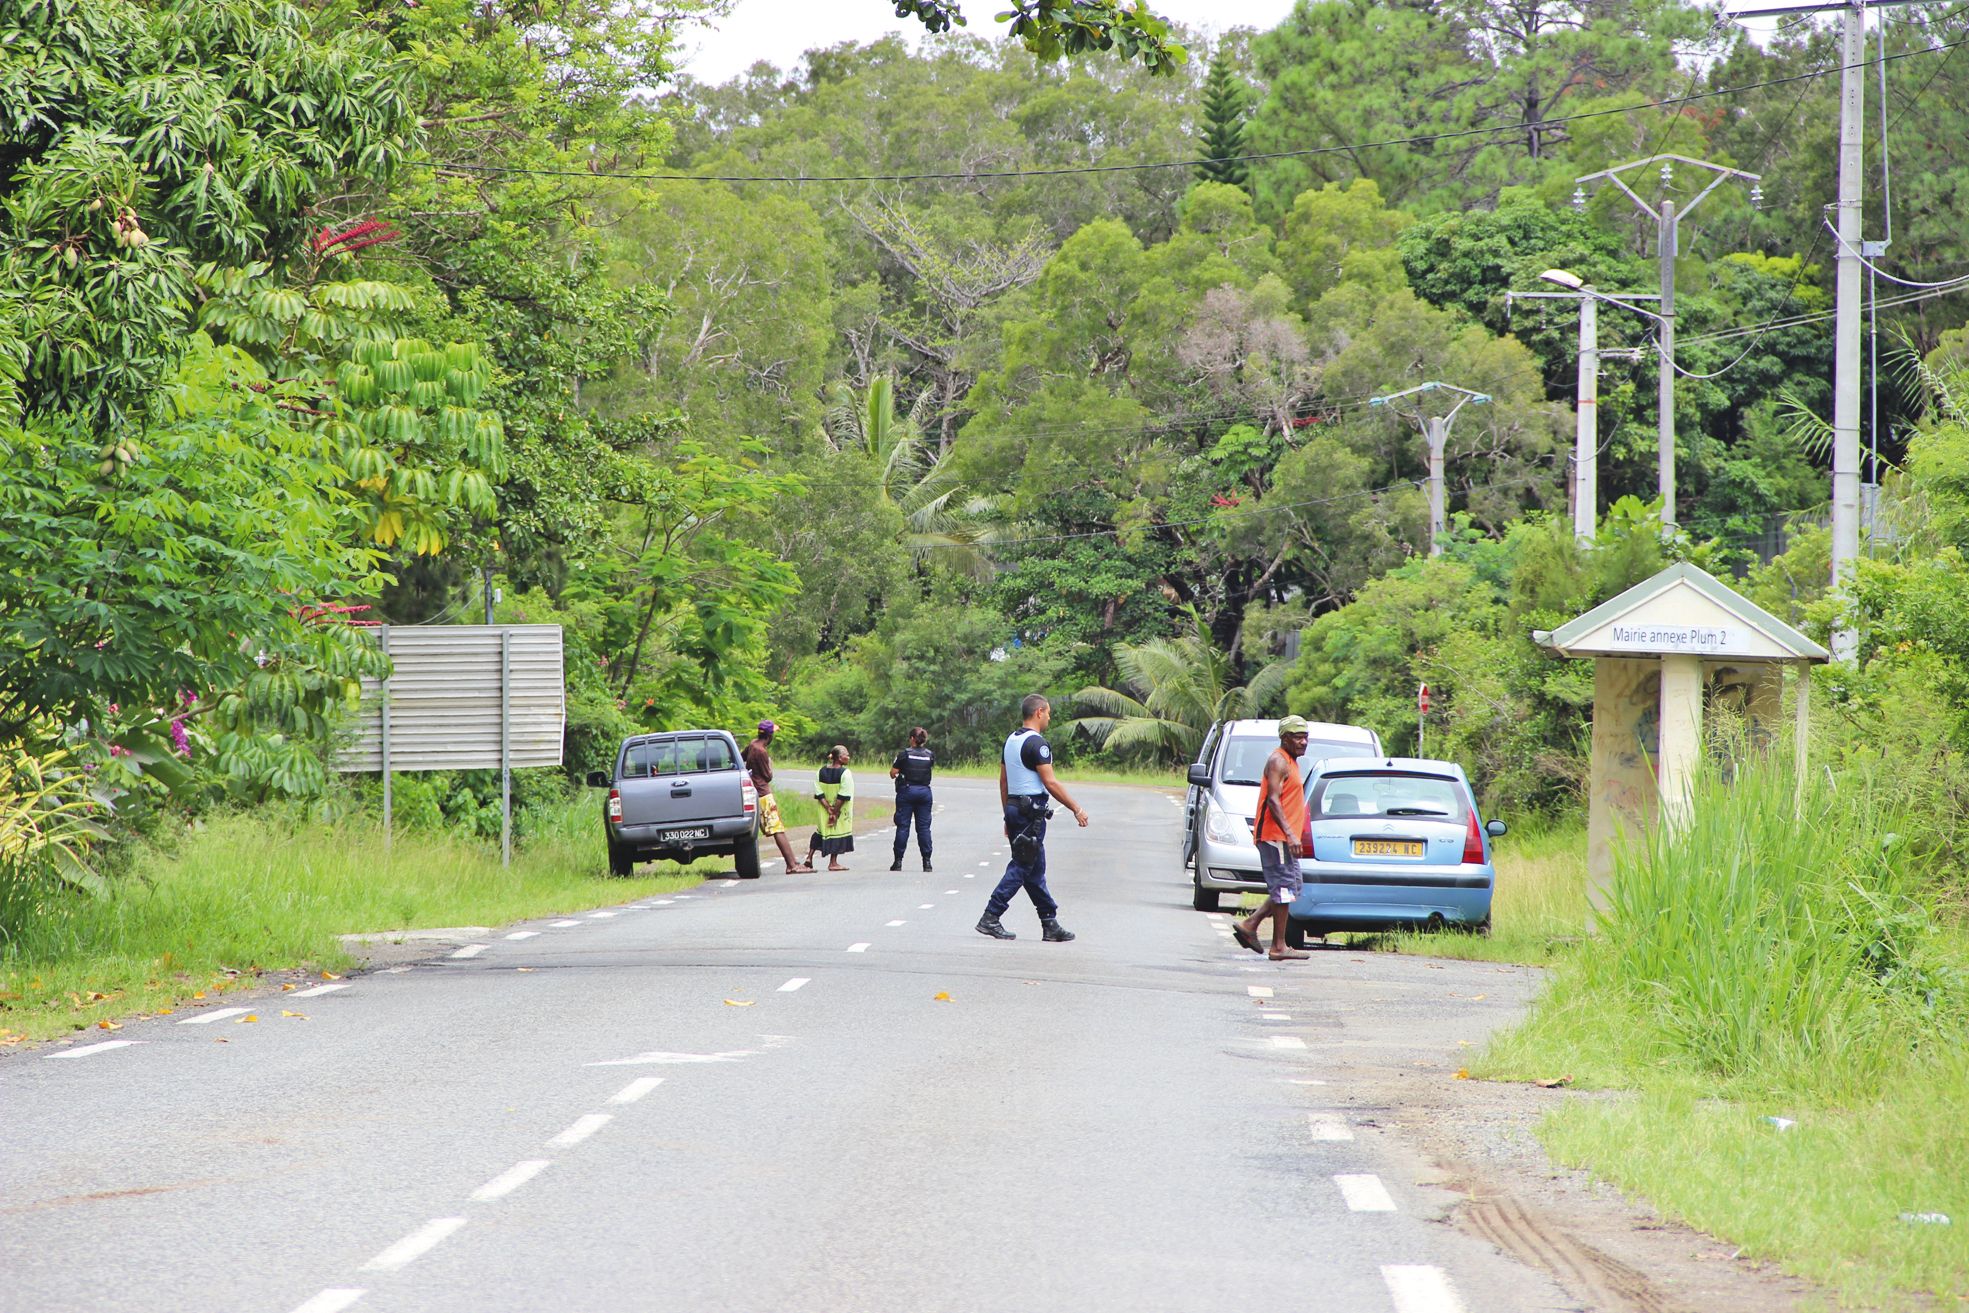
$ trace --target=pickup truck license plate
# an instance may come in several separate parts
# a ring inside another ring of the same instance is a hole
[[[1382,856],[1423,857],[1425,851],[1423,842],[1411,840],[1354,839],[1351,850],[1355,856]]]
[[[666,830],[661,833],[661,840],[668,842],[709,839],[712,833],[710,826]]]

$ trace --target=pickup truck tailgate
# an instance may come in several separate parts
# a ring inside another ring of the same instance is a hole
[[[679,735],[666,738],[636,741],[627,745],[616,785],[622,802],[622,826],[679,825],[743,815],[742,782],[746,776],[726,740],[717,736]]]

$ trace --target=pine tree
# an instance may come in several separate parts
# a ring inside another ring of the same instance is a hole
[[[1244,187],[1248,179],[1248,168],[1244,162],[1230,158],[1241,154],[1244,129],[1250,98],[1249,88],[1231,69],[1226,50],[1221,47],[1212,60],[1203,89],[1201,121],[1201,155],[1207,162],[1198,166],[1199,175],[1204,180]]]

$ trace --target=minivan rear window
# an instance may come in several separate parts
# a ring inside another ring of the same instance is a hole
[[[1314,819],[1354,819],[1388,817],[1442,819],[1461,822],[1466,816],[1465,788],[1459,781],[1443,776],[1394,771],[1363,771],[1324,776],[1318,783],[1309,804]]]
[[[679,738],[633,743],[626,748],[622,777],[627,779],[662,777],[735,769],[735,759],[729,742],[721,738]]]
[[[1256,785],[1260,783],[1266,760],[1271,752],[1279,746],[1279,739],[1246,736],[1233,738],[1227,742],[1220,779],[1225,784]],[[1302,774],[1316,761],[1328,757],[1356,757],[1372,755],[1370,744],[1357,741],[1351,742],[1311,739],[1300,762]]]

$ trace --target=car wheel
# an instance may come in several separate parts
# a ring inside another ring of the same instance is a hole
[[[613,876],[626,877],[632,875],[635,858],[633,851],[610,843],[608,847],[608,863],[610,872]]]
[[[1303,951],[1308,948],[1310,937],[1308,931],[1304,923],[1288,920],[1285,936],[1287,946],[1294,950]]]
[[[1193,909],[1201,912],[1214,913],[1220,910],[1220,891],[1204,888],[1199,881],[1193,883]]]
[[[741,837],[734,851],[734,871],[737,878],[749,880],[759,878],[761,874],[760,857],[755,835],[747,835]]]

